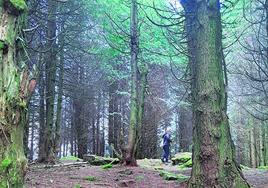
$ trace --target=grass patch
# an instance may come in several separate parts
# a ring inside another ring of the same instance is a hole
[[[81,188],[83,187],[79,184],[77,184],[73,187],[76,188]]]

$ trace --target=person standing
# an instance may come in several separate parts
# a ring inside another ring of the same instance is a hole
[[[168,163],[168,161],[170,154],[170,143],[172,142],[171,137],[171,130],[172,129],[168,128],[165,133],[162,137],[163,140],[162,141],[163,152],[163,156],[161,160],[162,160],[163,163]]]

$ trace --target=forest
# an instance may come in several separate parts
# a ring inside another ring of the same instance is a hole
[[[0,188],[97,188],[101,187],[160,188],[268,188],[268,97],[268,0],[0,0]]]

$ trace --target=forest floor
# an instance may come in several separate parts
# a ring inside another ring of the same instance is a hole
[[[30,165],[29,170],[26,176],[26,187],[29,188],[91,188],[110,187],[115,188],[119,187],[142,188],[184,188],[186,183],[180,183],[177,181],[168,181],[163,179],[159,174],[159,170],[183,175],[190,176],[191,170],[190,168],[186,169],[180,169],[176,166],[161,164],[160,160],[145,159],[138,161],[139,167],[126,167],[119,165],[115,165],[109,169],[104,169],[99,166],[91,166],[91,165],[82,163],[73,165],[74,161],[64,161],[65,166],[58,166],[54,167],[50,166]],[[268,170],[249,169],[243,171],[246,178],[252,187],[257,188],[268,188]]]

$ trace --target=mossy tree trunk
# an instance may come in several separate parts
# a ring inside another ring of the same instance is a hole
[[[130,118],[130,122],[128,140],[128,144],[126,148],[126,153],[123,160],[126,165],[135,166],[137,165],[135,156],[136,154],[136,144],[138,136],[137,134],[138,126],[138,114],[139,116],[138,107],[138,52],[139,48],[138,43],[138,13],[137,0],[132,0],[131,3],[131,29],[130,27],[131,33],[130,47],[131,49],[131,74],[132,72],[131,79],[131,97]]]
[[[141,134],[143,121],[144,112],[145,98],[145,93],[147,85],[148,68],[145,62],[138,63],[139,48],[138,19],[138,11],[137,0],[132,0],[131,3],[131,37],[130,43],[131,53],[131,70],[132,74],[131,79],[131,101],[130,118],[130,122],[128,140],[128,144],[126,150],[126,154],[123,160],[126,165],[135,166],[137,165],[136,161],[138,144],[141,138]]]
[[[0,13],[1,17],[0,22],[0,98],[0,187],[23,187],[23,182],[26,169],[26,164],[27,162],[24,154],[23,141],[23,137],[26,120],[27,104],[29,96],[35,85],[35,80],[30,80],[27,67],[24,62],[23,47],[21,42],[18,37],[22,38],[21,34],[22,26],[24,25],[25,17],[24,10],[27,8],[24,0],[16,1],[2,0],[4,1],[0,1]]]
[[[194,143],[193,152],[193,166],[191,176],[188,183],[188,187],[193,187],[197,188],[232,187],[238,188],[249,187],[235,161],[234,150],[234,146],[231,137],[229,124],[225,106],[225,92],[222,65],[223,60],[221,38],[222,38],[221,29],[220,4],[219,0],[189,0],[185,1],[181,1],[185,10],[188,47],[190,57],[192,82],[191,84],[193,108],[193,119],[194,123],[193,138]]]

